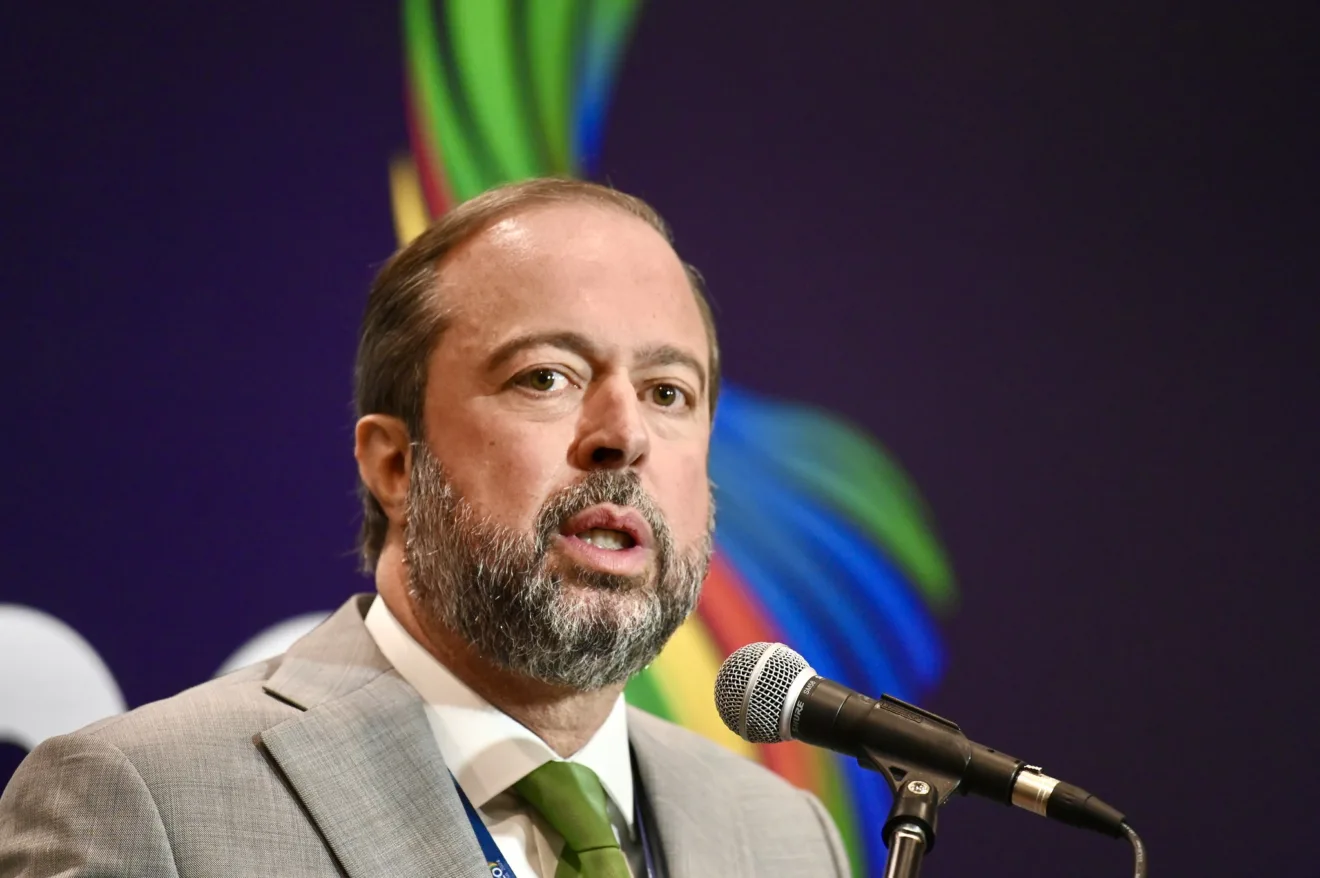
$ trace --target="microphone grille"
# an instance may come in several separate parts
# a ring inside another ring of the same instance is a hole
[[[776,743],[784,739],[780,732],[780,721],[795,682],[811,669],[803,657],[783,644],[758,642],[743,646],[732,654],[723,664],[716,678],[715,695],[717,709],[725,725],[741,737],[753,743]]]

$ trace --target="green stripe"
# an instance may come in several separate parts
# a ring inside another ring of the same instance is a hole
[[[470,142],[459,121],[449,90],[449,86],[439,54],[438,38],[430,0],[404,0],[404,38],[411,89],[418,103],[419,124],[425,125],[440,154],[437,166],[443,168],[454,197],[460,201],[484,189]]]
[[[600,40],[600,48],[610,50],[615,63],[623,56],[628,33],[635,22],[639,4],[634,0],[605,0],[594,5],[595,12],[592,30]]]
[[[532,0],[528,5],[527,38],[530,54],[530,66],[537,110],[537,123],[541,127],[550,155],[549,174],[566,175],[576,172],[571,163],[569,130],[571,111],[570,101],[572,64],[571,40],[574,17],[574,0]]]
[[[529,145],[533,152],[535,165],[539,174],[548,174],[553,165],[545,128],[540,122],[540,111],[537,100],[537,78],[532,68],[531,37],[529,33],[529,0],[512,0],[510,23],[510,35],[512,50],[513,75],[516,85],[515,90],[521,117],[526,120],[529,133]]]
[[[625,688],[625,699],[631,705],[666,720],[675,721],[667,703],[661,694],[654,680],[654,674],[651,670],[647,669],[631,678]]]
[[[583,13],[578,24],[578,34],[573,47],[574,58],[571,84],[572,100],[576,102],[587,81],[585,70],[590,69],[596,71],[590,81],[604,84],[599,95],[599,124],[604,125],[612,91],[631,31],[636,22],[640,4],[635,0],[585,0],[581,5]],[[576,105],[570,113],[573,127],[569,134],[572,157],[575,165],[581,164],[583,144],[578,141],[583,132],[579,128]]]
[[[866,853],[856,821],[856,814],[849,791],[843,778],[842,757],[829,756],[821,773],[821,786],[818,795],[822,803],[830,813],[840,832],[851,866],[851,874],[858,876],[866,874]]]
[[[493,170],[499,178],[484,181],[487,186],[511,180],[536,176],[538,172],[529,126],[518,94],[512,54],[512,34],[509,3],[504,0],[452,0],[447,5],[449,27],[458,68],[461,72],[462,82],[475,122],[473,136],[481,138],[497,164]]]
[[[831,414],[823,416],[813,410],[785,406],[780,409],[785,419],[781,430],[786,447],[776,460],[787,479],[807,487],[808,494],[822,498],[869,533],[913,578],[923,597],[939,610],[950,609],[957,599],[952,569],[933,531],[926,525],[930,512],[907,476],[865,434]],[[829,467],[819,465],[822,454],[829,456]]]
[[[914,505],[906,501],[900,488],[878,473],[844,463],[844,472],[797,474],[814,483],[828,502],[849,516],[872,535],[912,577],[923,597],[935,608],[946,611],[955,603],[956,595],[951,568],[933,532],[922,523],[921,514]]]

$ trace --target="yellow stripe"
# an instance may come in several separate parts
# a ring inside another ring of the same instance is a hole
[[[675,722],[753,761],[759,761],[757,748],[728,730],[720,718],[714,704],[714,683],[721,661],[719,652],[701,620],[694,613],[676,632],[651,667],[654,682],[672,711]]]
[[[405,246],[421,234],[429,224],[428,213],[415,164],[410,156],[398,156],[391,161],[389,167],[389,177],[394,224],[399,247]]]

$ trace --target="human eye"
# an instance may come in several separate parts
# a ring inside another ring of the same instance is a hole
[[[690,407],[690,397],[684,389],[674,384],[660,383],[648,388],[647,395],[654,404],[663,408],[677,410],[682,410]]]
[[[544,394],[552,393],[564,390],[570,383],[569,379],[561,370],[545,367],[538,367],[521,374],[514,379],[514,384],[537,393]]]

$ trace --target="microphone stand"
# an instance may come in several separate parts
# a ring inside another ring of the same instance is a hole
[[[943,805],[958,787],[960,779],[922,767],[906,764],[865,747],[865,756],[857,760],[862,767],[879,772],[886,780],[894,801],[881,833],[889,851],[883,878],[917,878],[924,856],[932,850],[935,842],[938,808]]]

